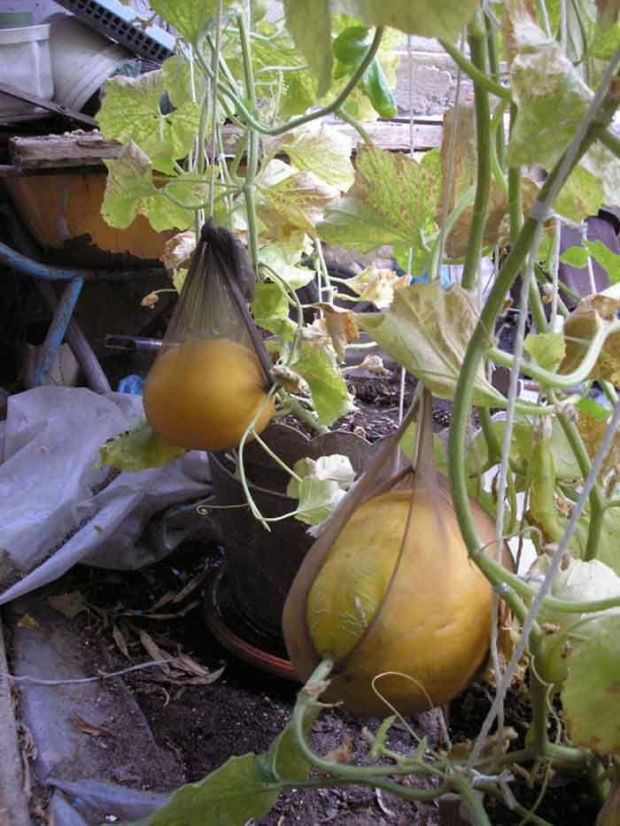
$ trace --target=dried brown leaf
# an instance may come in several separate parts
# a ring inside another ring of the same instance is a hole
[[[574,371],[580,364],[593,338],[602,325],[613,322],[620,312],[620,299],[611,294],[601,293],[584,298],[566,321],[564,327],[564,335],[566,343],[566,354],[557,372],[564,374]],[[588,378],[607,380],[616,386],[620,385],[620,331],[608,336],[593,369]]]
[[[153,660],[165,660],[170,659],[170,655],[158,646],[150,635],[144,629],[139,629],[138,633],[141,644]],[[170,672],[168,665],[161,666],[166,673]]]
[[[346,349],[347,344],[359,338],[359,330],[355,321],[355,316],[353,312],[349,310],[335,306],[325,302],[317,302],[312,306],[323,311],[325,326],[337,355],[339,361],[344,361]]]
[[[105,724],[100,725],[96,725],[85,720],[77,713],[75,713],[72,718],[72,722],[73,726],[82,732],[91,736],[98,737],[115,736],[115,734],[111,727]]]
[[[40,628],[40,623],[32,615],[28,614],[22,615],[17,623],[17,627],[24,628],[31,630],[35,630]]]
[[[160,258],[167,271],[172,275],[183,266],[187,265],[192,254],[196,246],[196,236],[194,230],[189,230],[177,234],[164,243],[164,251]]]
[[[71,620],[87,609],[84,598],[79,591],[72,591],[64,594],[53,596],[48,599],[49,604],[57,611]]]
[[[123,633],[117,624],[113,624],[112,629],[112,634],[114,641],[121,652],[129,659],[130,657],[127,640]]]
[[[141,306],[152,310],[159,300],[158,295],[156,291],[152,291],[152,292],[144,296],[141,302]]]

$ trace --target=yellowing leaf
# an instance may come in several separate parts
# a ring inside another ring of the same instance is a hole
[[[271,161],[261,179],[259,191],[258,214],[261,220],[267,227],[272,237],[279,240],[287,238],[301,230],[312,236],[316,235],[315,225],[322,220],[326,206],[338,196],[340,190],[327,184],[308,172],[297,172],[288,165],[278,161]]]
[[[543,333],[535,335],[528,335],[524,342],[524,349],[540,366],[547,370],[553,371],[563,359],[565,352],[565,347],[563,333]]]
[[[97,118],[102,134],[107,138],[113,138],[123,143],[133,141],[150,158],[154,168],[169,173],[174,171],[173,161],[184,158],[193,146],[199,123],[201,106],[198,102],[186,101],[168,114],[163,114],[160,105],[161,98],[166,89],[166,74],[160,69],[135,78],[119,76],[106,82],[104,100]]]
[[[580,409],[577,414],[577,425],[589,455],[592,460],[596,454],[606,430],[607,422],[606,418],[597,418]],[[600,471],[600,478],[604,480],[612,473],[617,473],[620,468],[620,430],[614,436],[611,444]],[[607,419],[611,411],[606,410]]]
[[[620,754],[620,664],[620,615],[616,613],[595,619],[596,634],[585,642],[573,644],[566,657],[568,672],[562,693],[563,706],[570,740],[575,745],[592,749],[596,754],[603,755]]]
[[[406,33],[419,35],[424,37],[451,38],[457,36],[473,15],[477,7],[477,3],[470,0],[459,2],[451,0],[383,0],[334,0],[332,6],[335,10],[356,17],[373,26],[384,25],[392,27]]]
[[[318,80],[318,88],[317,93],[319,97],[324,96],[330,88],[332,76],[333,56],[331,38],[331,23],[329,7],[329,0],[314,0],[310,3],[306,0],[284,0],[284,7],[286,15],[286,24],[296,44],[307,60]]]
[[[161,190],[154,185],[150,160],[138,146],[130,141],[121,151],[116,160],[105,162],[108,169],[106,189],[101,211],[104,219],[110,226],[121,229],[130,226],[138,214],[145,215],[155,230],[162,231],[174,228],[185,230],[192,221],[193,213],[170,201]]]
[[[387,309],[393,301],[395,291],[406,287],[410,280],[408,276],[399,276],[392,270],[383,269],[370,266],[354,277],[347,279],[347,287],[358,294],[361,300],[370,302],[380,309]]]
[[[324,222],[319,227],[320,236],[329,243],[366,252],[384,244],[419,247],[421,243],[421,234],[434,230],[441,183],[439,154],[434,150],[426,154],[423,161],[419,163],[402,154],[395,154],[374,147],[365,149],[359,153],[356,160],[357,172],[356,182],[345,198],[330,206]]]
[[[186,452],[185,448],[170,444],[152,430],[145,420],[138,423],[133,429],[110,440],[100,449],[100,465],[110,465],[122,471],[139,471],[148,468],[160,467],[181,456]]]
[[[184,38],[191,43],[195,43],[198,36],[209,21],[215,15],[217,8],[217,0],[151,0],[150,6],[155,13],[160,15],[168,23]],[[223,4],[224,8],[228,6],[231,0],[224,0]]]
[[[313,306],[323,311],[325,327],[339,360],[342,362],[345,357],[345,352],[347,344],[359,338],[359,331],[355,321],[355,317],[352,311],[323,302],[319,302],[313,305]]]
[[[295,291],[311,282],[315,276],[314,270],[306,266],[300,266],[302,257],[308,250],[306,242],[309,238],[304,234],[299,233],[289,236],[289,241],[297,241],[293,244],[271,243],[266,244],[259,249],[259,262],[267,266],[267,275],[270,268]]]
[[[548,38],[531,15],[518,1],[512,0],[506,8],[511,18],[513,40],[516,51],[510,70],[511,89],[519,111],[511,137],[506,160],[510,166],[538,163],[549,170],[567,147],[583,117],[593,95],[557,42]]]
[[[358,316],[358,323],[383,350],[440,398],[452,399],[466,348],[477,321],[478,313],[469,294],[457,284],[444,291],[439,286],[419,283],[398,291],[389,312],[383,314],[373,313]],[[488,381],[481,367],[474,381],[473,404],[485,407],[504,407],[505,400]]]
[[[284,338],[291,338],[296,326],[289,318],[289,305],[286,293],[280,283],[260,283],[256,285],[255,296],[251,306],[253,317],[258,326]]]
[[[287,155],[297,170],[309,172],[329,184],[345,191],[354,184],[355,174],[351,160],[352,142],[350,137],[334,126],[323,122],[315,121],[274,139],[264,141],[264,149],[272,156],[281,152]]]
[[[555,201],[553,205],[554,210],[562,216],[577,223],[592,215],[596,215],[605,198],[603,181],[582,165],[578,165],[572,172]]]

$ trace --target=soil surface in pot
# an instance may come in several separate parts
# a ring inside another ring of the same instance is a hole
[[[106,671],[120,669],[152,659],[158,648],[162,655],[173,656],[184,653],[214,676],[224,666],[222,673],[210,684],[192,684],[192,674],[167,673],[151,668],[130,673],[123,678],[134,693],[160,748],[174,752],[185,774],[186,782],[196,781],[223,764],[230,756],[265,751],[289,718],[299,685],[278,679],[237,661],[206,632],[201,591],[203,579],[221,561],[222,549],[187,546],[156,565],[138,572],[117,573],[78,566],[50,589],[50,594],[79,593],[90,610],[74,619],[92,645],[103,645]],[[412,824],[464,824],[462,820],[443,819],[441,809],[433,804],[411,805],[398,798],[362,786],[285,792],[268,815],[252,823],[256,826],[315,826],[320,823],[347,826],[382,826]],[[534,807],[544,782],[548,791],[536,814],[554,826],[572,823],[594,826],[598,807],[586,782],[563,775],[541,773],[531,785],[521,778],[511,785],[521,806]],[[379,719],[361,721],[334,710],[327,710],[313,726],[312,745],[321,755],[338,752],[349,756],[353,762],[364,762],[368,751],[366,730],[377,731]],[[453,745],[476,737],[493,697],[485,682],[474,682],[449,708],[449,729]],[[527,728],[529,708],[517,685],[506,701],[506,724],[514,730],[513,748],[521,747]],[[443,739],[437,710],[406,721],[419,737],[427,737],[430,746],[442,748]],[[412,749],[412,739],[403,724],[396,723],[389,742],[392,749],[402,752]],[[489,806],[489,816],[494,826],[517,824],[522,820],[500,804]],[[161,786],[153,785],[150,790],[168,789],[165,778],[161,777]],[[188,596],[176,603],[171,598],[185,591]],[[424,780],[410,781],[423,786]]]

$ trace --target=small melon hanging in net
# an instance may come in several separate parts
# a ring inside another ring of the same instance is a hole
[[[198,339],[185,341],[171,346],[158,357],[148,375],[144,390],[144,406],[147,419],[153,430],[172,443],[192,449],[215,450],[229,449],[237,445],[261,406],[265,406],[255,425],[255,432],[259,433],[267,426],[274,412],[273,399],[265,403],[267,392],[265,376],[256,353],[247,347],[229,339]]]

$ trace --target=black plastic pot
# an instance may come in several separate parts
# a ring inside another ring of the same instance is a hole
[[[308,526],[294,518],[270,524],[270,532],[255,519],[247,506],[228,509],[213,509],[212,515],[222,528],[227,561],[225,577],[226,599],[229,611],[237,615],[242,625],[255,630],[258,636],[271,642],[271,650],[282,651],[281,614],[288,590],[304,557],[314,540],[307,532]],[[290,468],[302,457],[316,458],[332,454],[346,454],[358,475],[364,471],[372,453],[372,445],[352,433],[332,432],[311,440],[293,428],[282,424],[271,424],[260,437]],[[294,511],[298,502],[286,495],[286,488],[290,478],[258,444],[247,445],[244,464],[254,499],[262,514],[267,517],[277,517]],[[235,476],[233,460],[224,452],[212,452],[210,458],[215,505],[244,505],[246,501],[241,484]]]

